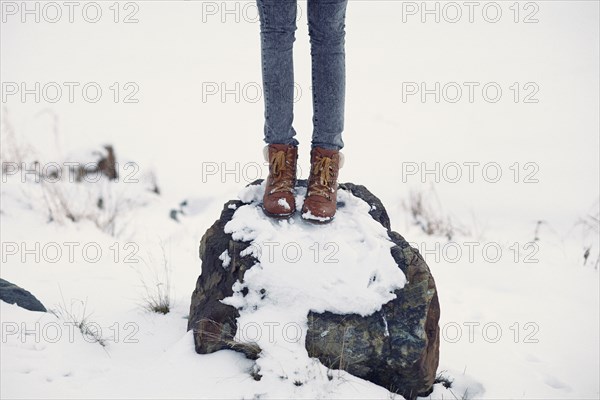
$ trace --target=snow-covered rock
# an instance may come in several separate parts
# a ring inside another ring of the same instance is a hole
[[[398,233],[391,231],[388,215],[379,199],[362,186],[342,183],[338,192],[338,211],[333,222],[322,226],[303,222],[298,213],[287,220],[274,220],[264,215],[260,207],[264,184],[258,181],[244,189],[239,195],[240,200],[226,202],[220,217],[203,236],[200,245],[202,272],[192,295],[188,329],[193,330],[196,352],[204,354],[224,349],[236,349],[256,360],[254,378],[266,381],[287,380],[296,387],[320,379],[325,382],[332,377],[333,370],[344,370],[412,399],[431,390],[437,370],[439,350],[439,304],[434,280],[423,258]],[[298,181],[296,207],[301,208],[306,182]]]

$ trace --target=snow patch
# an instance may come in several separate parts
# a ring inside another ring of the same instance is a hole
[[[388,323],[386,318],[385,315],[382,314],[382,319],[384,323],[384,327],[385,331],[384,332],[384,336],[389,337]]]
[[[324,222],[332,220],[332,218],[330,217],[321,217],[313,215],[310,210],[308,210],[304,213],[302,213],[302,218],[307,220],[311,220]]]
[[[228,250],[226,250],[218,257],[221,261],[222,259],[222,264],[223,268],[227,268],[230,264],[231,260],[231,258],[228,253]]]
[[[305,382],[318,376],[327,377],[321,372],[322,365],[309,358],[305,346],[308,313],[329,311],[339,314],[356,314],[367,316],[379,311],[383,305],[396,297],[394,291],[404,286],[406,278],[391,256],[390,249],[394,244],[388,238],[386,229],[369,215],[370,206],[361,199],[344,190],[338,190],[338,198],[346,204],[339,210],[336,219],[327,225],[317,226],[302,221],[298,214],[287,220],[274,220],[264,215],[260,208],[260,194],[263,186],[254,185],[246,188],[240,194],[240,198],[250,202],[238,208],[232,218],[225,226],[225,232],[232,234],[233,240],[251,242],[250,251],[259,261],[245,273],[244,281],[233,284],[233,295],[221,301],[240,310],[236,341],[259,344],[262,351],[257,363],[264,378],[284,376],[295,381]],[[298,195],[304,196],[306,188],[297,188]],[[375,282],[370,278],[375,275],[379,277]]]
[[[291,208],[289,204],[285,198],[280,198],[278,201],[278,205],[282,206],[285,210],[291,210]]]

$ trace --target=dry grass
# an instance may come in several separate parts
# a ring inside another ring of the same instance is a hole
[[[449,216],[444,213],[438,196],[433,187],[427,192],[410,190],[408,202],[403,205],[410,213],[414,224],[420,227],[425,234],[432,236],[441,236],[446,237],[450,242],[458,234],[465,235],[469,234],[468,230],[458,224]]]
[[[68,306],[67,306],[61,290],[61,297],[62,301],[55,308],[50,310],[56,317],[76,327],[82,335],[87,341],[100,344],[103,348],[107,345],[107,340],[102,335],[101,329],[94,328],[94,326],[100,326],[90,319],[92,315],[87,309],[87,299],[84,301],[72,298]]]
[[[142,301],[141,306],[144,310],[161,314],[168,314],[171,310],[172,306],[173,292],[171,282],[172,268],[163,243],[160,246],[161,255],[158,261],[152,253],[147,253],[147,257],[142,258],[142,262],[146,268],[145,271],[136,268],[139,280],[143,289]]]

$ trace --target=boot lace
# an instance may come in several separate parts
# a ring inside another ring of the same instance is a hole
[[[335,168],[335,161],[328,157],[321,157],[317,156],[317,161],[313,163],[311,172],[312,178],[310,188],[308,195],[318,195],[331,200],[331,194],[333,191],[333,187],[332,187],[336,177],[334,172]]]
[[[287,161],[285,152],[281,150],[273,154],[270,160],[270,172],[272,179],[272,188],[270,191],[271,194],[278,192],[290,192],[293,185],[293,180],[291,168],[286,168]]]

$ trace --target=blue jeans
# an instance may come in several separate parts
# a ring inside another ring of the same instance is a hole
[[[311,48],[312,68],[312,87],[313,119],[312,146],[338,150],[343,147],[342,134],[344,127],[345,81],[345,19],[347,0],[307,0],[307,15]],[[269,144],[280,144],[299,145],[295,138],[296,132],[292,126],[294,93],[293,44],[295,40],[297,9],[297,0],[257,0],[260,19],[262,74],[265,111],[264,140]]]

